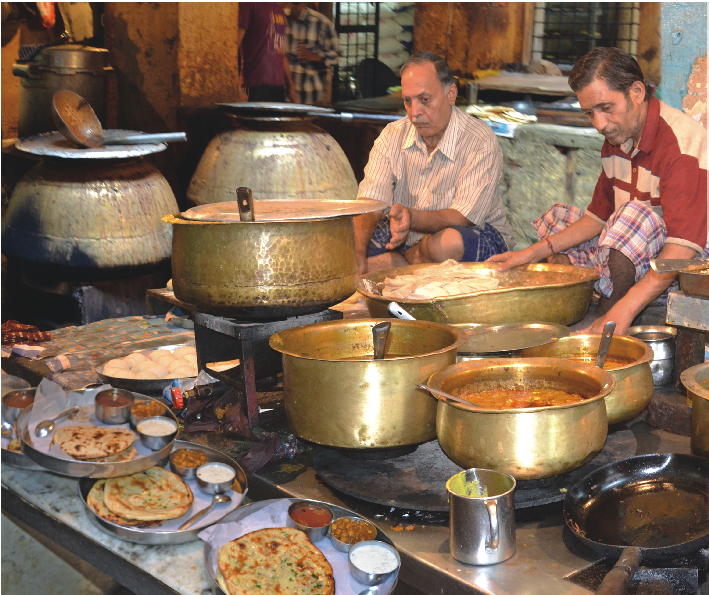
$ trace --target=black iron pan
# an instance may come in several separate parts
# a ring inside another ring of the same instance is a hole
[[[649,454],[630,458],[604,466],[585,477],[567,492],[564,502],[564,518],[567,526],[577,538],[590,548],[610,558],[619,558],[618,563],[607,575],[596,594],[607,595],[625,593],[637,568],[643,562],[667,560],[687,555],[709,544],[709,460],[690,455],[672,454]]]

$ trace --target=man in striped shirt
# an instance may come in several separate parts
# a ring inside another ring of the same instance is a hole
[[[375,142],[358,191],[358,198],[378,199],[391,207],[382,218],[378,213],[360,216],[355,221],[357,255],[360,275],[370,271],[419,263],[440,262],[450,259],[461,261],[479,261],[512,248],[515,242],[503,209],[498,186],[502,170],[502,153],[494,133],[489,126],[455,108],[457,89],[446,61],[431,52],[417,52],[401,67],[402,91],[407,117],[388,125]]]
[[[586,213],[570,205],[555,205],[534,223],[541,241],[519,252],[510,252],[491,258],[504,262],[499,271],[546,258],[550,261],[595,267],[602,276],[596,287],[601,296],[596,312],[599,316],[586,331],[599,333],[607,321],[616,321],[616,333],[623,334],[645,307],[664,294],[676,276],[672,274],[658,274],[649,268],[650,259],[690,259],[700,255],[709,256],[707,229],[707,147],[706,129],[692,118],[652,97],[652,91],[635,59],[617,48],[596,48],[577,62],[569,78],[569,84],[576,93],[581,107],[593,125],[606,139],[602,148],[602,171]]]

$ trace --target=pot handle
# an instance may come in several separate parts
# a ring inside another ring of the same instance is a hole
[[[499,544],[499,526],[497,514],[497,503],[495,499],[483,500],[487,510],[490,523],[490,537],[489,544],[486,544],[486,548],[493,549],[497,549]]]
[[[255,221],[254,207],[251,188],[246,187],[237,187],[237,200],[240,218],[241,222],[250,222]]]
[[[595,595],[622,595],[627,593],[631,581],[640,563],[641,557],[641,550],[637,547],[627,547],[612,570],[607,573]]]

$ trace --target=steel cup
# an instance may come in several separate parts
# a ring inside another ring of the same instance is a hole
[[[2,398],[2,419],[9,424],[14,424],[22,411],[27,407],[33,403],[35,395],[36,388],[28,388],[24,389],[20,389],[7,392]]]
[[[643,341],[651,347],[655,358],[650,364],[653,380],[655,387],[666,386],[673,382],[674,376],[676,341],[677,329],[670,326],[652,326],[645,325],[631,327],[627,330],[627,334]]]
[[[459,473],[450,478],[446,484],[450,509],[450,546],[453,557],[466,564],[481,565],[497,564],[510,558],[515,552],[516,543],[514,503],[515,478],[505,473],[486,469],[474,468]]]

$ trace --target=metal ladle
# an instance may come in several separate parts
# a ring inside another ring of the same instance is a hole
[[[434,396],[453,401],[467,406],[471,408],[478,409],[484,409],[484,407],[474,404],[469,401],[463,399],[441,390],[435,389],[425,384],[416,384],[417,388],[427,391],[433,394]]]
[[[379,360],[384,359],[386,345],[391,327],[391,322],[384,321],[379,323],[378,323],[372,327],[373,342],[374,348],[374,359]]]
[[[215,504],[220,503],[224,503],[231,502],[231,497],[225,494],[215,494],[210,505],[203,509],[199,511],[195,514],[178,528],[178,530],[183,530],[191,526],[198,520],[204,516]]]
[[[48,420],[44,420],[38,423],[35,429],[35,435],[40,438],[44,438],[45,437],[54,430],[55,423],[60,420],[79,410],[79,405],[63,410],[60,414],[53,418]]]
[[[152,144],[177,141],[187,141],[185,132],[174,133],[119,135],[104,135],[101,124],[90,105],[84,98],[69,90],[60,90],[55,93],[52,100],[52,116],[59,132],[74,144],[84,148],[98,148],[104,145],[119,145]]]
[[[616,326],[616,322],[610,321],[605,324],[598,352],[595,363],[596,367],[603,369],[604,364],[607,356],[612,339]]]

